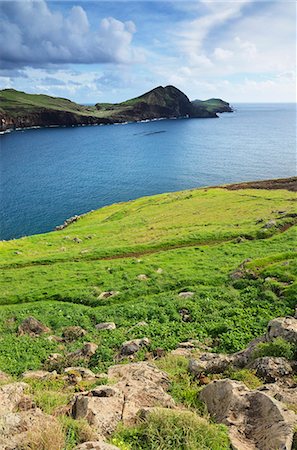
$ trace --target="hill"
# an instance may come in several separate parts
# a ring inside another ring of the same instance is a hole
[[[95,438],[83,417],[95,425],[73,402],[80,397],[84,408],[89,407],[93,417],[109,421],[124,388],[125,408],[133,407],[128,396],[141,405],[150,407],[151,395],[161,405],[169,408],[173,401],[182,409],[153,411],[156,416],[146,416],[140,427],[119,429],[107,438],[121,450],[145,450],[178,448],[204,450],[230,449],[226,427],[207,422],[199,395],[203,385],[220,378],[243,381],[249,388],[259,387],[263,383],[254,369],[221,369],[213,375],[197,374],[197,365],[189,366],[189,354],[198,356],[200,351],[232,353],[242,350],[252,339],[265,333],[269,321],[275,317],[293,315],[296,303],[297,277],[296,228],[297,223],[296,192],[296,178],[190,190],[153,196],[106,207],[69,221],[59,231],[0,242],[0,385],[4,376],[1,371],[27,383],[26,403],[29,393],[43,413],[49,413],[55,436],[59,434],[61,442],[55,449],[73,449],[77,443]],[[281,340],[268,343],[256,350],[265,354],[292,358],[293,350],[288,343]],[[43,436],[50,435],[49,446],[38,444],[27,448],[51,450],[53,435],[45,426]],[[122,377],[133,375],[132,380],[104,386],[108,378],[114,381],[116,372]],[[221,367],[228,356],[217,355]],[[246,389],[229,380],[233,389]],[[254,396],[254,391],[243,391],[247,398]],[[132,361],[139,363],[110,367],[117,363],[128,363]],[[101,405],[98,411],[91,408],[97,401]],[[29,439],[39,442],[38,434],[33,426],[36,434]],[[156,367],[169,373],[152,372]],[[0,389],[0,401],[6,392]],[[275,408],[275,400],[266,407]],[[50,372],[29,372],[42,369]],[[29,370],[24,379],[20,374]],[[170,397],[163,389],[166,384]],[[16,382],[13,389],[21,389]]]
[[[118,104],[98,103],[94,106],[83,106],[66,99],[39,94],[29,94],[11,89],[0,90],[0,130],[38,126],[62,126],[103,124],[155,119],[160,118],[183,117],[217,117],[216,112],[221,112],[221,103],[216,104],[205,101],[199,106],[192,104],[185,94],[173,86],[162,87],[160,86],[141,96]]]

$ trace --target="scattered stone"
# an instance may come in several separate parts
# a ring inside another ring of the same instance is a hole
[[[96,376],[90,369],[82,367],[68,367],[64,369],[64,373],[66,374],[77,373],[80,375],[83,380],[90,381],[95,379],[96,377]]]
[[[185,292],[180,292],[178,295],[179,297],[187,299],[188,298],[190,298],[194,296],[195,294],[194,292],[188,291],[183,291]]]
[[[48,356],[47,361],[50,363],[57,363],[63,360],[63,356],[59,353],[53,353]]]
[[[109,444],[103,441],[88,441],[74,448],[76,449],[73,450],[120,450],[119,448],[111,444]]]
[[[163,273],[163,269],[161,268],[159,268],[155,271],[159,274],[162,274]]]
[[[68,354],[68,357],[71,358],[78,358],[76,359],[83,358],[89,358],[95,354],[97,349],[98,349],[98,345],[94,343],[85,343],[83,347],[82,348]]]
[[[142,348],[144,347],[148,347],[150,344],[150,340],[147,338],[144,338],[140,339],[136,339],[124,342],[121,347],[120,351],[120,355],[123,356],[127,356],[132,355],[137,352]]]
[[[179,314],[181,315],[182,321],[187,322],[191,322],[192,320],[192,318],[188,309],[187,308],[183,308],[179,310]]]
[[[209,412],[219,423],[223,423],[229,427],[229,434],[232,446],[237,449],[247,450],[254,449],[269,450],[273,449],[284,450],[289,450],[292,448],[293,434],[293,430],[296,423],[297,417],[294,413],[283,408],[279,402],[260,391],[251,391],[243,384],[236,381],[227,379],[223,380],[217,380],[212,382],[202,389],[200,395],[200,399],[205,402]]]
[[[51,335],[46,338],[51,342],[56,342],[60,343],[64,342],[63,338],[53,335]]]
[[[63,224],[55,227],[55,230],[58,231],[66,228],[67,227],[71,224],[75,222],[79,219],[85,215],[83,214],[81,215],[76,215],[65,220]]]
[[[256,375],[263,380],[268,383],[272,383],[278,380],[288,376],[292,374],[293,370],[290,364],[285,358],[281,357],[262,357],[258,358],[249,365],[248,368],[256,370]]]
[[[86,419],[97,431],[105,436],[109,436],[116,428],[122,417],[122,413],[124,405],[124,395],[121,390],[114,386],[100,386],[87,393],[78,394],[75,398],[72,409],[72,417],[75,419]]]
[[[232,366],[233,360],[232,356],[227,355],[223,354],[209,353],[204,353],[197,359],[190,359],[189,364],[189,370],[193,375],[199,376],[202,374],[217,374],[222,373],[228,368]]]
[[[96,329],[99,330],[112,330],[116,329],[116,326],[114,322],[102,322],[104,323],[100,323],[95,326]]]
[[[166,355],[166,351],[162,348],[158,347],[159,348],[154,349],[152,353],[152,357],[155,359],[158,359],[164,357]]]
[[[275,227],[277,224],[275,220],[270,220],[262,227],[265,229],[269,229]]]
[[[147,281],[149,279],[147,275],[143,274],[139,274],[137,277],[138,280],[143,281]]]
[[[281,317],[271,320],[268,325],[266,337],[268,341],[270,341],[277,337],[280,337],[289,342],[297,344],[297,318],[291,317]]]
[[[14,254],[19,255],[23,254],[22,253],[21,251],[15,251]]]
[[[78,326],[71,326],[63,328],[62,336],[63,337],[65,341],[70,342],[74,341],[80,338],[85,336],[88,333],[82,327]]]
[[[41,335],[41,334],[50,332],[50,329],[39,321],[33,317],[28,317],[19,325],[18,329],[18,333],[20,336],[23,335],[28,334],[33,337]]]
[[[105,291],[107,292],[102,292],[98,297],[98,299],[105,299],[116,296],[120,293],[117,291]]]
[[[30,371],[27,371],[22,374],[22,377],[25,379],[29,378],[30,379],[36,379],[45,380],[50,379],[57,378],[57,373],[56,371],[48,372],[50,371],[40,370],[32,371],[34,370]]]
[[[76,237],[72,239],[74,242],[78,243],[78,244],[82,242],[82,239],[81,239],[77,237]]]

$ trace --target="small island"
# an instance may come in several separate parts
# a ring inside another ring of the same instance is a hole
[[[64,98],[54,97],[41,94],[29,94],[12,89],[5,89],[0,91],[0,131],[21,128],[59,126],[89,125],[122,123],[165,118],[216,118],[218,113],[232,112],[232,109],[228,103],[220,99],[210,99],[205,101],[197,100],[192,101],[181,91],[173,86],[160,86],[140,96],[118,104],[106,103],[98,103],[93,106],[81,105]]]

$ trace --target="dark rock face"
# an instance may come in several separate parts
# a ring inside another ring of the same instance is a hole
[[[31,104],[25,105],[22,101],[18,104],[18,99],[20,95],[25,95],[28,101],[29,94],[14,91],[14,102],[10,103],[5,103],[5,90],[1,91],[4,100],[3,107],[0,95],[0,132],[9,129],[35,127],[90,125],[120,123],[128,121],[132,121],[149,120],[163,118],[179,118],[183,117],[196,118],[216,118],[218,112],[232,111],[229,104],[219,99],[213,99],[206,101],[197,101],[191,102],[185,94],[173,86],[160,86],[138,97],[119,104],[98,104],[94,107],[90,108],[84,107],[69,101],[69,105],[67,99],[61,99],[66,102],[65,110],[60,110],[55,101],[60,100],[53,97],[47,97],[49,102],[49,107],[45,107],[40,105],[33,108]]]

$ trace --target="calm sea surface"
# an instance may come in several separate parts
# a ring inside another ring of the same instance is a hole
[[[14,132],[0,136],[0,168],[1,172],[0,213],[0,240],[49,231],[71,216],[117,202],[130,200],[141,196],[202,186],[267,178],[296,176],[296,110],[294,104],[242,104],[236,106],[236,113],[224,114],[218,119],[199,119],[167,120],[121,125],[69,128],[38,129]]]

